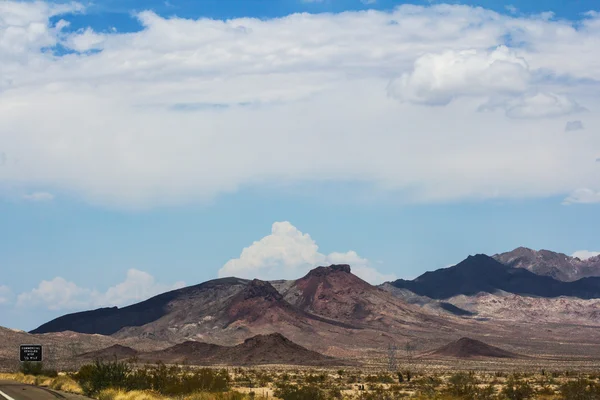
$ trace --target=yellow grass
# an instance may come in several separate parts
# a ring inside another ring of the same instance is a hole
[[[25,375],[21,373],[0,373],[0,380],[11,380],[27,384],[45,387],[70,393],[79,394],[84,394],[79,384],[69,377],[65,375],[60,375],[56,378],[52,378],[40,376]]]

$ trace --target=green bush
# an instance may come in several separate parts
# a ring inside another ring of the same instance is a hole
[[[595,400],[600,399],[600,385],[597,384],[586,379],[580,379],[576,381],[571,381],[564,384],[560,387],[561,398],[565,400]]]
[[[454,396],[461,397],[472,397],[476,391],[476,380],[472,375],[461,372],[452,375],[449,379],[447,390],[448,393]]]
[[[161,363],[154,366],[146,366],[142,368],[134,369],[127,363],[115,361],[106,363],[98,360],[93,364],[83,366],[73,377],[80,385],[85,394],[89,396],[96,394],[103,390],[108,388],[128,390],[151,390],[167,396],[180,396],[200,391],[213,392],[223,392],[229,389],[230,379],[226,370],[217,371],[207,368],[188,371],[176,366],[168,367]]]
[[[106,363],[97,359],[93,364],[83,366],[73,377],[80,385],[84,393],[89,396],[95,395],[102,390],[110,388],[124,389],[128,388],[127,379],[131,369],[128,364],[116,361]]]
[[[40,376],[44,376],[48,377],[53,378],[58,376],[58,372],[53,369],[45,369],[42,362],[22,362],[20,368],[20,372],[26,375]]]
[[[283,385],[274,390],[274,396],[279,398],[283,400],[329,400],[330,398],[327,393],[318,387],[313,385],[305,386]]]
[[[535,392],[533,388],[526,382],[521,380],[515,374],[508,379],[502,392],[509,400],[525,400],[533,398]]]

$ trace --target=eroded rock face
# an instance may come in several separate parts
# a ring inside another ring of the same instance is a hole
[[[493,258],[509,267],[525,269],[538,275],[548,276],[561,281],[570,282],[589,277],[600,277],[600,255],[584,260],[561,253],[544,250],[538,251],[523,247],[520,247],[512,251],[495,255],[494,254]]]
[[[305,278],[310,276],[319,277],[325,276],[332,273],[338,272],[351,273],[351,269],[350,265],[344,264],[333,264],[329,266],[320,266],[315,268],[308,273]]]
[[[245,300],[253,298],[262,298],[269,301],[277,301],[283,298],[281,294],[268,282],[256,279],[253,279],[242,292]]]

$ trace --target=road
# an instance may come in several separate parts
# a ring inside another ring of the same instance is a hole
[[[48,389],[38,387],[24,384],[12,381],[0,381],[0,400],[66,400],[66,397],[61,394],[55,392]]]

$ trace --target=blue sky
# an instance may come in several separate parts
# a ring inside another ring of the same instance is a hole
[[[590,87],[600,81],[599,60],[592,50],[600,35],[600,17],[583,13],[599,8],[593,1],[519,1],[411,2],[419,9],[399,8],[405,2],[382,0],[366,4],[358,0],[243,0],[161,1],[108,0],[53,12],[58,3],[7,2],[19,17],[5,19],[5,26],[18,26],[14,47],[1,47],[0,116],[7,123],[0,130],[0,250],[3,274],[0,284],[0,325],[29,330],[63,313],[113,304],[126,305],[162,291],[231,274],[265,279],[298,277],[318,263],[351,262],[359,275],[375,283],[394,278],[413,278],[428,270],[445,267],[476,253],[494,254],[521,246],[565,252],[600,251],[597,222],[600,218],[600,122],[596,112],[600,99]],[[526,44],[521,49],[500,47],[507,34]],[[35,23],[45,27],[44,33],[27,34]],[[389,31],[387,20],[401,21],[397,31]],[[294,18],[286,16],[300,11],[312,15]],[[537,16],[551,10],[555,18]],[[442,8],[445,3],[469,7]],[[373,9],[372,16],[356,12]],[[228,25],[212,22],[233,19]]]

